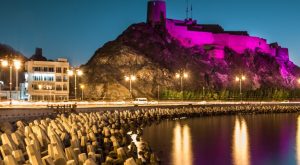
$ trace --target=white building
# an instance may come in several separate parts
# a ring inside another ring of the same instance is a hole
[[[29,101],[64,101],[69,99],[69,76],[68,78],[69,63],[66,59],[60,58],[55,61],[29,61],[25,63],[25,90],[26,96]]]

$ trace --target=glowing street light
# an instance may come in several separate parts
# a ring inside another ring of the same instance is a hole
[[[68,70],[68,74],[69,76],[73,76],[74,74],[74,82],[75,80],[74,84],[75,88],[74,86],[75,94],[75,101],[77,98],[77,76],[82,76],[83,75],[83,71],[78,69],[73,69],[75,70]]]
[[[135,75],[131,75],[129,76],[125,76],[125,81],[129,81],[130,92],[131,98],[132,96],[132,82],[136,81],[136,79],[137,79]]]
[[[80,70],[76,70],[78,76],[82,76],[83,74],[84,73]]]
[[[184,95],[183,91],[184,93],[183,88],[183,79],[187,79],[189,77],[188,73],[184,72],[185,71],[181,69],[178,73],[176,73],[175,77],[176,79],[180,79],[181,92],[181,96],[183,98],[181,98],[183,102],[184,96]]]
[[[18,60],[13,60],[14,65],[16,70],[16,89],[14,90],[18,91],[18,72],[21,67],[21,62]]]
[[[1,66],[4,67],[9,67],[10,75],[9,85],[10,89],[10,106],[12,103],[12,77],[13,67],[15,67],[16,71],[16,86],[15,90],[18,91],[18,71],[21,67],[21,61],[16,59],[7,59],[9,60],[5,59],[7,60],[1,60]]]
[[[8,65],[8,61],[6,60],[2,60],[1,63],[2,67],[7,67]]]
[[[240,93],[241,101],[242,99],[242,81],[245,81],[246,79],[247,78],[243,75],[239,76],[235,76],[237,77],[235,78],[236,82],[239,82]]]

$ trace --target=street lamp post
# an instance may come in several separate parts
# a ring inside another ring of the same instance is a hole
[[[157,98],[158,100],[157,101],[161,100],[160,99],[160,85],[158,85],[157,90],[158,94],[157,92]]]
[[[14,60],[14,64],[16,71],[16,90],[17,92],[19,88],[18,84],[19,86],[18,82],[18,77],[19,79],[18,74],[18,72],[21,67],[21,62],[18,60]]]
[[[0,94],[2,89],[1,90],[1,86],[4,85],[4,82],[2,81],[0,81]],[[1,93],[0,96],[0,102],[2,98],[1,97]]]
[[[17,94],[19,90],[19,82],[18,84],[19,80],[18,82],[19,77],[19,73],[18,75],[19,71],[18,73],[19,69],[21,68],[21,62],[18,60],[14,60],[14,64],[16,72],[16,85],[15,90]],[[20,95],[16,95],[19,96],[21,95],[21,93],[20,91]]]
[[[247,78],[243,75],[239,76],[237,76],[235,80],[238,82],[239,82],[240,96],[242,102],[242,81],[245,81],[246,79]]]
[[[203,86],[202,89],[202,100],[204,100],[205,96],[205,86]]]
[[[15,67],[16,71],[16,89],[14,90],[18,91],[18,71],[21,67],[21,62],[19,60],[15,59],[11,60],[12,59],[8,60],[2,60],[1,63],[2,67],[9,67],[9,74],[10,76],[9,81],[10,97],[10,105],[12,105],[12,77],[13,67]]]
[[[10,104],[12,104],[12,65],[9,66],[10,78],[9,86],[10,88]]]
[[[84,90],[85,86],[82,84],[81,86],[80,84],[81,92],[82,96],[81,97],[82,102],[84,99]]]
[[[77,76],[82,76],[83,74],[83,72],[81,70],[77,69],[74,70],[76,71],[70,70],[68,70],[68,74],[69,76],[73,76],[74,74],[74,84],[75,88],[74,86],[75,101],[77,98]]]
[[[180,79],[181,93],[181,99],[183,102],[184,96],[183,81],[183,79],[187,79],[188,78],[188,74],[185,72],[183,71],[185,70],[180,70],[180,72],[175,74],[177,75],[175,77],[178,79]]]
[[[131,98],[133,97],[132,90],[132,81],[133,83],[136,79],[136,76],[132,75],[128,76],[125,76],[125,81],[129,81],[129,86]]]

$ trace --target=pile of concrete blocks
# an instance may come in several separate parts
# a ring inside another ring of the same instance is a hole
[[[62,114],[52,119],[48,118],[27,122],[19,121],[15,123],[15,130],[11,131],[1,132],[0,161],[0,165],[4,164],[11,165],[25,164],[40,165],[83,165],[110,164],[122,164],[131,165],[149,163],[158,164],[158,158],[154,162],[150,157],[146,158],[139,156],[136,144],[132,142],[132,139],[128,132],[138,132],[137,129],[142,125],[144,113],[143,111],[132,112],[130,111],[117,111],[113,112],[107,112],[87,113],[71,114],[67,116]],[[142,153],[153,154],[150,149]]]

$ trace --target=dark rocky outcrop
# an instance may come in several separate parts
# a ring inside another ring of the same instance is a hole
[[[183,69],[189,73],[189,79],[185,81],[185,89],[193,91],[199,90],[204,86],[208,88],[217,90],[236,87],[235,76],[243,74],[248,78],[244,85],[249,89],[253,90],[266,87],[292,89],[296,87],[298,77],[300,72],[299,68],[290,61],[285,59],[255,52],[248,52],[244,54],[238,54],[227,48],[225,58],[221,60],[209,57],[209,47],[200,47],[186,48],[181,46],[176,40],[172,39],[168,33],[164,29],[154,28],[144,23],[132,25],[119,36],[116,40],[109,42],[95,52],[93,56],[83,68],[86,73],[86,77],[83,83],[88,84],[87,91],[89,98],[124,99],[130,96],[128,82],[124,81],[124,75],[135,74],[139,80],[133,83],[133,90],[134,96],[153,98],[156,97],[158,85],[163,86],[162,90],[171,89],[175,89],[179,90],[179,82],[175,80],[174,75],[178,70]]]
[[[23,54],[11,47],[7,45],[3,44],[0,43],[0,59],[4,59],[10,57],[11,57],[22,60],[26,61],[27,59]]]

